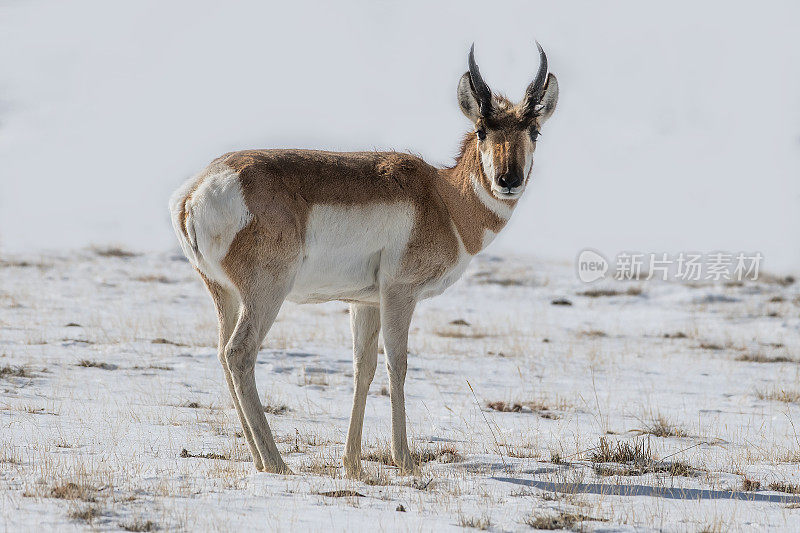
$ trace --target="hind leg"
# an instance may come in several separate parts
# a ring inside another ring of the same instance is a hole
[[[237,323],[223,355],[230,371],[231,379],[245,422],[251,433],[254,445],[262,461],[262,470],[275,473],[291,473],[281,457],[266,419],[256,386],[254,371],[258,350],[273,322],[291,286],[291,277],[286,273],[262,272],[252,278],[258,280],[258,284],[240,292],[242,300]]]
[[[353,340],[354,372],[354,387],[353,402],[347,438],[345,455],[343,461],[348,477],[357,478],[361,476],[361,464],[360,459],[363,423],[366,400],[370,385],[374,377],[377,363],[378,337],[380,326],[380,309],[376,306],[360,305],[352,304],[350,308],[351,312],[351,325]]]
[[[241,406],[236,393],[230,371],[224,353],[238,320],[240,303],[238,298],[233,290],[225,288],[201,274],[202,278],[211,294],[218,314],[219,326],[219,335],[218,354],[232,400],[235,408],[246,440],[257,470],[263,470],[263,463],[261,457],[243,413]]]

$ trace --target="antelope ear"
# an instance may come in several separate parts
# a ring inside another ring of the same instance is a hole
[[[537,106],[537,113],[540,126],[552,116],[557,104],[559,92],[558,82],[556,76],[550,72],[547,79],[541,100]]]
[[[466,72],[460,79],[457,92],[459,106],[464,115],[474,123],[477,122],[480,117],[480,108],[470,77],[469,72]]]

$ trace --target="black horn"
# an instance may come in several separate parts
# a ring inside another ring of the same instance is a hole
[[[491,114],[492,106],[492,94],[490,89],[481,76],[477,65],[474,58],[474,42],[470,50],[468,59],[470,80],[479,104],[481,117],[487,117]]]
[[[537,40],[536,45],[538,49],[540,58],[540,63],[538,71],[535,77],[526,90],[524,103],[525,102],[526,115],[534,115],[536,105],[538,105],[543,95],[544,86],[547,79],[548,67],[548,62],[545,52]]]

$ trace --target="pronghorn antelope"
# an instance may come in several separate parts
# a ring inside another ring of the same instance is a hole
[[[304,150],[248,150],[224,154],[178,189],[170,200],[171,215],[182,249],[209,289],[219,318],[219,358],[257,470],[290,473],[275,444],[257,392],[254,371],[257,353],[284,300],[308,304],[339,299],[350,304],[354,359],[354,397],[343,462],[349,477],[361,476],[360,451],[366,397],[376,369],[379,330],[383,336],[390,386],[392,459],[402,474],[416,471],[407,443],[404,389],[407,365],[407,340],[412,314],[418,301],[441,293],[461,276],[469,262],[505,226],[529,180],[539,128],[554,112],[558,96],[556,76],[548,74],[546,55],[539,44],[540,67],[519,105],[493,94],[481,76],[471,48],[468,60],[469,70],[460,79],[457,91],[460,108],[475,127],[464,138],[456,165],[450,168],[434,168],[416,156],[394,152],[341,153]]]

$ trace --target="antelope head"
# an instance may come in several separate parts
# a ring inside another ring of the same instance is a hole
[[[527,88],[523,100],[516,105],[501,96],[494,95],[481,76],[474,58],[474,44],[470,50],[468,62],[469,70],[461,77],[458,87],[458,99],[461,110],[473,123],[484,183],[496,198],[511,200],[518,198],[524,190],[530,177],[535,147],[542,125],[554,112],[558,97],[558,83],[556,77],[548,71],[547,57],[537,41],[540,58],[539,69],[534,79]]]

